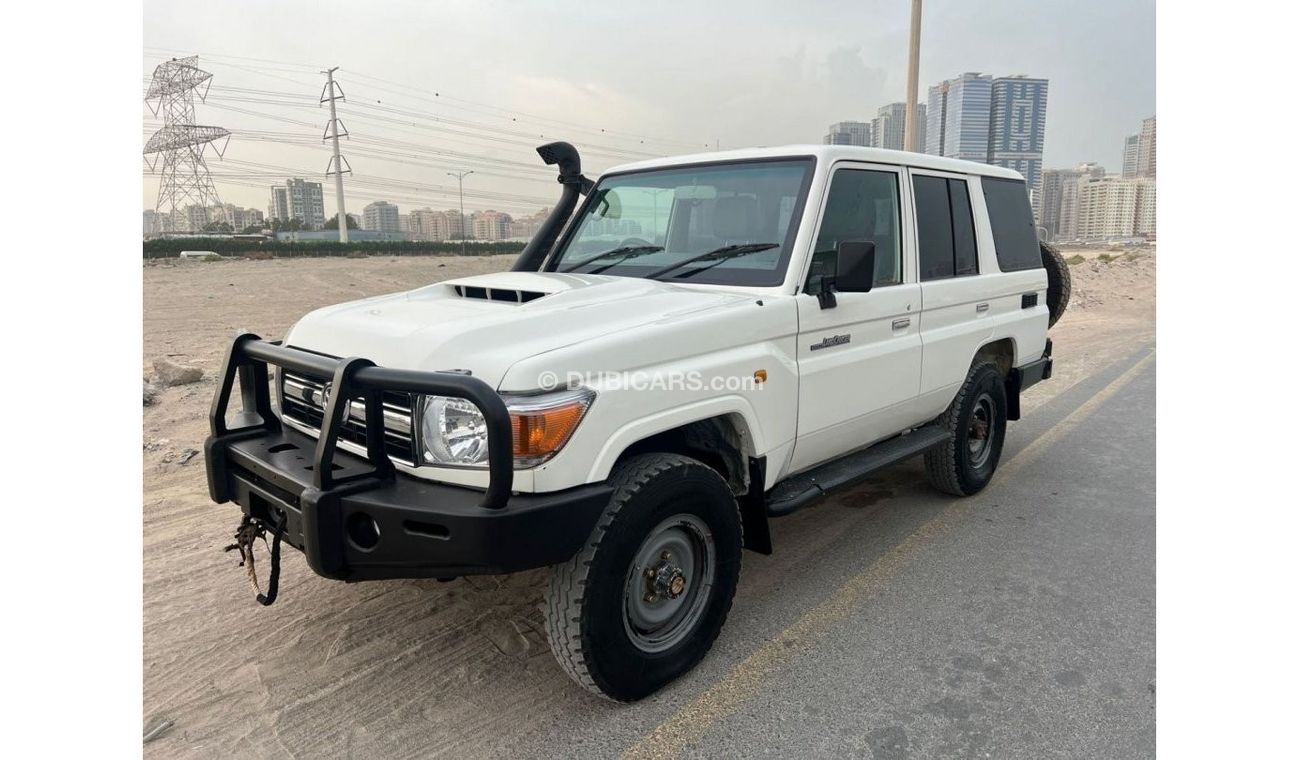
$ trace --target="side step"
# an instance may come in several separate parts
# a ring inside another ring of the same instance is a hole
[[[855,485],[881,469],[923,453],[927,450],[949,440],[948,432],[934,423],[826,463],[792,477],[776,485],[767,495],[767,513],[773,517],[787,515],[833,491]]]

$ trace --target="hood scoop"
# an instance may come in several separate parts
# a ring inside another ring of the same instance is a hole
[[[541,298],[548,294],[538,291],[467,285],[453,285],[455,293],[462,298],[476,299],[507,303],[526,303]]]

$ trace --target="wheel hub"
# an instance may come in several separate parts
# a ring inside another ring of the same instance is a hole
[[[971,466],[978,468],[982,466],[988,459],[993,448],[995,407],[992,397],[987,393],[983,393],[977,398],[972,410],[967,432],[967,447]]]
[[[703,613],[709,599],[716,572],[716,555],[711,532],[701,519],[692,514],[679,514],[665,520],[650,531],[630,565],[624,599],[624,625],[633,644],[645,652],[664,651],[688,637]]]
[[[673,563],[672,553],[666,551],[661,555],[660,562],[646,570],[646,586],[644,598],[646,602],[653,602],[663,599],[675,599],[681,596],[687,585],[687,580],[682,568]]]

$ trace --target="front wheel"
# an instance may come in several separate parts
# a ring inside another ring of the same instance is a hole
[[[991,479],[999,461],[1005,435],[1007,416],[1007,404],[1004,380],[994,363],[980,363],[972,368],[954,400],[939,420],[939,424],[947,428],[950,436],[947,442],[926,452],[925,463],[927,478],[932,486],[943,492],[960,496],[971,495],[983,489]]]
[[[719,474],[698,461],[676,454],[645,454],[622,462],[610,477],[615,492],[583,549],[568,562],[554,567],[547,592],[545,610],[548,637],[555,656],[566,673],[584,688],[616,701],[633,701],[647,696],[694,667],[712,646],[729,612],[738,579],[742,541],[740,516],[734,496]]]

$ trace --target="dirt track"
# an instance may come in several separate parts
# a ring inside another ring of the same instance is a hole
[[[207,376],[198,384],[166,389],[144,413],[144,714],[146,721],[168,719],[175,725],[144,747],[147,757],[287,756],[422,757],[440,753],[468,756],[511,755],[520,738],[572,722],[598,723],[624,710],[591,697],[572,686],[552,660],[539,623],[543,571],[454,581],[402,581],[349,585],[317,579],[294,551],[286,551],[280,601],[267,610],[257,606],[233,556],[221,552],[236,524],[236,510],[208,502],[200,450],[216,371],[229,336],[237,327],[278,338],[298,316],[318,306],[408,288],[454,276],[504,269],[512,257],[463,258],[449,257],[197,262],[145,266],[144,373],[150,375],[150,359],[165,355],[203,367]],[[1076,298],[1069,314],[1052,332],[1057,358],[1055,379],[1030,391],[1024,405],[1027,411],[1154,338],[1154,252],[1105,262],[1089,261],[1073,266]],[[779,554],[746,565],[739,598],[785,578],[787,569],[815,557],[839,530],[835,523],[808,509],[775,525]],[[880,496],[866,487],[842,498],[868,504]],[[617,753],[618,747],[585,746],[572,750],[589,754]]]

